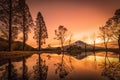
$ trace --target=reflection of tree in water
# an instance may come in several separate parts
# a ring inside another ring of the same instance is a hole
[[[71,55],[69,55],[69,59],[68,63],[70,64],[71,69],[73,69],[74,68],[72,63],[72,59]]]
[[[56,66],[55,73],[60,75],[58,76],[61,78],[65,78],[70,72],[70,70],[71,72],[73,68],[72,63],[71,57],[69,57],[69,60],[70,66],[65,62],[64,58],[64,54],[63,52],[61,62],[60,63],[56,63],[55,66]]]
[[[26,64],[26,60],[24,56],[23,58],[22,65],[21,71],[22,69],[22,78],[21,76],[20,80],[29,80],[29,77],[27,76],[29,76],[27,72],[28,70],[28,68]]]
[[[39,53],[39,58],[35,66],[33,66],[34,72],[34,78],[33,76],[34,80],[46,80],[47,77],[48,67],[45,63],[45,61],[41,59],[40,55]]]
[[[2,76],[1,80],[18,80],[17,77],[17,69],[15,69],[13,64],[12,63],[10,59],[8,59],[8,64],[5,68],[5,70],[2,74]]]
[[[101,65],[101,67],[103,70],[101,74],[102,76],[106,77],[110,80],[120,80],[120,63],[113,62],[111,63],[105,63]]]

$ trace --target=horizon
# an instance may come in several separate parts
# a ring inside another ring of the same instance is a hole
[[[120,2],[119,0],[115,1],[111,1],[107,0],[103,1],[97,0],[61,0],[50,0],[52,1],[46,0],[35,0],[37,1],[30,0],[26,0],[26,2],[29,8],[31,15],[33,19],[33,23],[35,23],[38,11],[39,13],[40,11],[44,19],[46,26],[48,34],[48,39],[46,39],[46,44],[42,46],[45,47],[49,46],[47,45],[56,46],[60,46],[59,41],[54,39],[55,37],[55,33],[54,31],[59,27],[57,26],[61,25],[67,28],[68,29],[68,33],[73,35],[71,39],[72,40],[71,44],[72,43],[79,40],[84,41],[84,42],[89,44],[93,44],[93,41],[91,37],[95,34],[96,39],[96,43],[101,43],[102,41],[99,37],[98,39],[99,33],[99,27],[105,25],[106,21],[113,16],[114,16],[115,11],[119,8],[120,8],[119,2]],[[28,35],[28,39],[27,44],[31,45],[33,47],[37,47],[37,44],[35,40],[33,39],[34,31],[32,30]],[[20,33],[17,40],[21,41],[22,34]],[[66,40],[65,45],[69,43]],[[2,24],[1,25],[2,27]]]
[[[36,1],[30,0],[0,0],[0,79],[3,80],[90,80],[88,79],[95,80],[119,80],[120,78],[120,21],[120,0],[103,0],[105,1],[99,0],[34,0]]]
[[[90,0],[92,1],[84,0],[69,0],[50,0],[52,1],[44,0],[37,0],[35,1],[31,0],[27,0],[28,6],[29,4],[30,11],[32,15],[34,21],[36,20],[36,16],[39,11],[41,12],[44,18],[45,23],[48,31],[48,35],[47,44],[43,46],[47,46],[49,44],[53,45],[53,46],[58,44],[58,41],[53,39],[55,37],[54,30],[57,29],[58,26],[61,25],[65,26],[72,34],[73,32],[73,41],[81,40],[87,43],[91,44],[90,36],[94,33],[96,33],[98,36],[99,26],[105,25],[105,23],[109,18],[113,16],[116,9],[120,8],[120,4],[119,6],[120,1],[119,0],[115,1],[111,1],[107,0],[103,1],[99,0]],[[35,43],[31,44],[31,42],[34,42],[32,38],[31,37],[29,42],[28,40],[28,44],[29,44],[35,47],[36,45]],[[83,39],[85,35],[89,39],[86,41]],[[96,42],[99,43],[100,41],[98,38]]]

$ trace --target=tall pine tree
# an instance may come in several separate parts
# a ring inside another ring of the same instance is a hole
[[[25,50],[25,46],[26,42],[28,39],[28,33],[30,32],[30,28],[33,26],[33,22],[31,14],[29,10],[29,8],[27,4],[26,5],[26,0],[19,0],[19,5],[20,15],[22,20],[21,21],[22,24],[20,28],[20,32],[21,30],[23,34],[22,41],[23,39],[23,52]]]
[[[12,41],[14,41],[16,38],[17,40],[18,34],[22,32],[23,34],[22,41],[23,39],[23,50],[25,50],[25,44],[28,39],[28,32],[30,31],[30,27],[34,26],[33,25],[33,21],[30,13],[29,8],[25,1],[26,0],[0,0],[0,34],[1,32],[0,37],[1,37],[8,40],[9,51],[13,50],[12,49],[12,45],[11,47]]]
[[[4,39],[8,40],[8,47],[9,45],[8,50],[11,51],[12,49],[12,41],[17,38],[18,33],[18,29],[17,26],[18,28],[16,20],[17,16],[16,18],[17,14],[17,10],[16,12],[18,5],[18,0],[0,0],[0,33],[1,33],[0,37],[4,38]]]
[[[40,12],[38,12],[36,20],[36,25],[34,29],[34,32],[35,34],[33,38],[35,39],[38,45],[38,49],[40,52],[41,46],[41,45],[45,44],[46,37],[47,39],[48,37],[47,29],[42,15]]]

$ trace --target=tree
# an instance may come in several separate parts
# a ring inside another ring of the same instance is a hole
[[[0,0],[0,21],[1,25],[0,28],[1,35],[0,36],[8,40],[9,47],[9,51],[13,50],[12,49],[11,45],[13,40],[17,38],[17,33],[18,35],[17,29],[18,31],[17,27],[18,26],[14,24],[16,24],[16,19],[15,21],[16,17],[16,13],[17,15],[16,10],[16,9],[18,5],[17,2],[18,4],[17,0],[12,1],[14,0]]]
[[[119,49],[119,63],[120,61],[120,9],[117,9],[114,14],[115,15],[106,22],[109,24],[109,27],[112,33],[110,34],[112,34],[112,38],[116,40],[117,40]]]
[[[120,9],[117,9],[114,14],[114,16],[107,20],[109,21],[106,22],[107,26],[106,28],[108,28],[111,32],[112,33],[108,33],[112,35],[112,38],[111,39],[117,40],[119,49],[119,63],[120,61]]]
[[[84,36],[83,39],[85,42],[84,46],[85,48],[84,47],[85,52],[85,56],[87,56],[87,43],[86,42],[88,38],[87,36]]]
[[[73,35],[70,31],[69,35],[68,44],[70,46],[72,41]]]
[[[93,51],[95,58],[96,61],[95,49],[96,40],[96,36],[95,33],[91,36],[91,40],[93,41]]]
[[[108,23],[105,24],[107,25],[100,27],[99,28],[100,32],[100,36],[99,37],[103,40],[106,51],[105,60],[106,61],[108,49],[108,43],[110,40],[112,36],[110,28],[108,27]]]
[[[34,29],[34,32],[35,34],[33,38],[35,39],[39,47],[38,48],[40,52],[41,46],[41,45],[45,44],[45,41],[48,37],[47,29],[42,15],[40,12],[38,12],[36,20],[36,25]]]
[[[64,52],[63,52],[61,56],[61,61],[57,63],[53,64],[55,65],[55,74],[58,74],[60,79],[64,79],[67,75],[68,77],[68,75],[73,69],[72,61],[70,57],[69,56],[69,60],[65,57]]]
[[[12,63],[11,59],[8,59],[8,65],[5,66],[5,69],[3,73],[2,71],[2,76],[1,80],[18,80],[17,68],[16,70],[15,67]]]
[[[9,51],[11,51],[11,47],[12,39],[12,0],[9,0]]]
[[[72,47],[71,49],[72,46],[71,44],[73,36],[73,35],[70,31],[68,37],[68,42],[69,48],[66,49],[70,51],[71,51]]]
[[[119,75],[120,69],[120,63],[114,62],[113,61],[110,65],[110,63],[101,65],[102,70],[101,75],[102,76],[108,78],[108,80],[119,80],[120,78],[120,73]]]
[[[25,46],[26,42],[28,39],[28,32],[30,32],[30,28],[33,26],[33,22],[31,14],[29,10],[29,8],[27,4],[26,5],[26,0],[19,0],[19,9],[20,15],[19,13],[20,19],[19,17],[20,21],[19,23],[23,23],[22,24],[19,28],[21,32],[22,30],[23,36],[22,38],[23,42],[23,50],[25,50]]]
[[[26,64],[26,59],[23,55],[22,59],[23,57],[22,65],[22,69],[21,67],[22,71],[22,80],[29,80],[29,77],[27,73],[28,69],[28,66]]]
[[[1,0],[0,3],[0,20],[2,23],[0,30],[2,34],[1,33],[1,37],[6,38],[4,39],[8,39],[9,43],[9,50],[10,52],[12,48],[11,47],[12,42],[15,38],[16,40],[18,36],[18,34],[21,30],[23,33],[23,50],[25,50],[25,44],[28,38],[28,33],[30,30],[30,26],[34,25],[33,24],[32,18],[30,13],[29,10],[29,9],[26,3],[25,4],[25,0],[13,0],[15,1],[11,0]]]
[[[55,30],[55,35],[56,35],[55,39],[60,40],[61,46],[61,48],[64,52],[64,43],[66,39],[67,35],[67,30],[68,32],[67,28],[63,27],[65,26],[60,25],[58,28],[58,30]]]

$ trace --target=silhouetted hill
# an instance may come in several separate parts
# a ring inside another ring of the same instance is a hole
[[[85,49],[85,43],[86,45],[86,49],[88,49],[92,50],[93,49],[93,45],[92,44],[88,44],[80,40],[79,40],[75,42],[70,45],[75,45],[82,48],[83,49]],[[102,47],[98,46],[100,47],[96,46],[95,49],[102,49],[104,47]],[[70,46],[68,45],[66,46],[64,47],[67,48]]]
[[[90,49],[94,47],[93,46],[86,43],[80,40],[73,43],[73,44],[77,46],[79,46],[84,49],[85,47],[85,43],[86,45],[86,47]]]
[[[0,38],[0,51],[7,51],[8,49],[8,41],[2,38]],[[12,44],[12,50],[18,51],[22,50],[22,42],[18,41],[14,41]],[[27,51],[36,50],[34,48],[26,44],[25,50]]]

